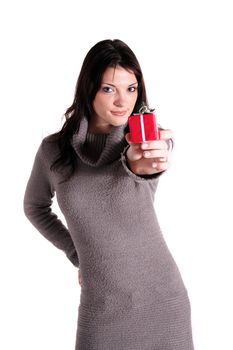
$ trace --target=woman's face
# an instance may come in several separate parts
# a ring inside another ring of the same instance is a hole
[[[95,113],[90,122],[90,132],[109,133],[112,126],[119,126],[126,123],[134,108],[138,95],[138,83],[134,73],[118,66],[116,68],[108,67],[103,75],[102,82],[99,90],[97,93],[93,102],[93,106]]]

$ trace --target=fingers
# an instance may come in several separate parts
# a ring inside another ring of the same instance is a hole
[[[127,156],[130,161],[136,161],[141,159],[142,158],[158,158],[157,161],[164,162],[166,162],[169,155],[168,148],[168,144],[166,140],[171,138],[172,134],[171,130],[161,130],[161,136],[163,139],[151,141],[148,141],[140,143],[132,143],[130,140],[130,133],[126,133],[125,137],[130,146],[128,150],[127,151]]]
[[[153,150],[143,151],[143,157],[146,158],[163,158],[161,159],[167,158],[169,154],[167,149],[164,150],[164,149],[155,150],[151,149]]]
[[[126,156],[129,162],[130,168],[134,173],[144,175],[142,174],[149,175],[163,171],[167,170],[169,166],[168,159],[170,153],[168,149],[168,144],[167,140],[171,139],[173,136],[171,130],[160,130],[160,140],[149,141],[138,143],[132,143],[130,140],[130,133],[126,134],[125,137],[130,146],[127,151]]]
[[[168,148],[168,142],[167,144],[166,140],[157,140],[153,141],[148,141],[140,144],[142,145],[140,146],[142,150],[151,150],[155,149],[159,150],[162,149],[167,150]]]
[[[131,146],[127,151],[127,158],[132,161],[135,161],[139,160],[143,157],[142,150],[139,148],[138,148]]]
[[[167,161],[161,162],[157,159],[142,159],[139,161],[135,162],[131,164],[132,166],[131,170],[136,174],[141,175],[150,175],[164,171],[168,169],[169,165],[169,164]]]

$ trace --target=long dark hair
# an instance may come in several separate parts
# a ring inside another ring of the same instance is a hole
[[[118,39],[113,40],[103,40],[94,45],[87,54],[83,62],[76,85],[74,99],[72,104],[66,111],[64,115],[66,119],[65,123],[60,131],[50,136],[50,140],[58,143],[60,153],[57,158],[51,166],[51,171],[57,171],[62,170],[67,166],[68,172],[65,181],[69,179],[74,173],[76,164],[75,160],[76,156],[75,152],[71,145],[71,139],[73,135],[79,127],[81,118],[85,115],[89,121],[94,112],[93,107],[93,101],[100,86],[102,81],[102,77],[105,71],[109,67],[113,67],[120,66],[134,73],[138,83],[138,97],[134,107],[133,113],[137,113],[142,103],[143,102],[147,103],[147,98],[143,75],[138,61],[132,50],[122,41]]]

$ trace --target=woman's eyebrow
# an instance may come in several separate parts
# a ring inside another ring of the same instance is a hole
[[[113,87],[117,87],[115,85],[110,83],[104,82],[102,82],[102,86],[103,84],[112,86]],[[132,86],[139,83],[137,82],[135,82],[133,83],[128,86]]]

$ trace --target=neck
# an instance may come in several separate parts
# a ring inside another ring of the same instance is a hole
[[[92,120],[91,120],[88,125],[88,133],[99,134],[109,134],[111,132],[112,126],[112,125],[106,123],[106,124],[101,123],[97,123]]]

